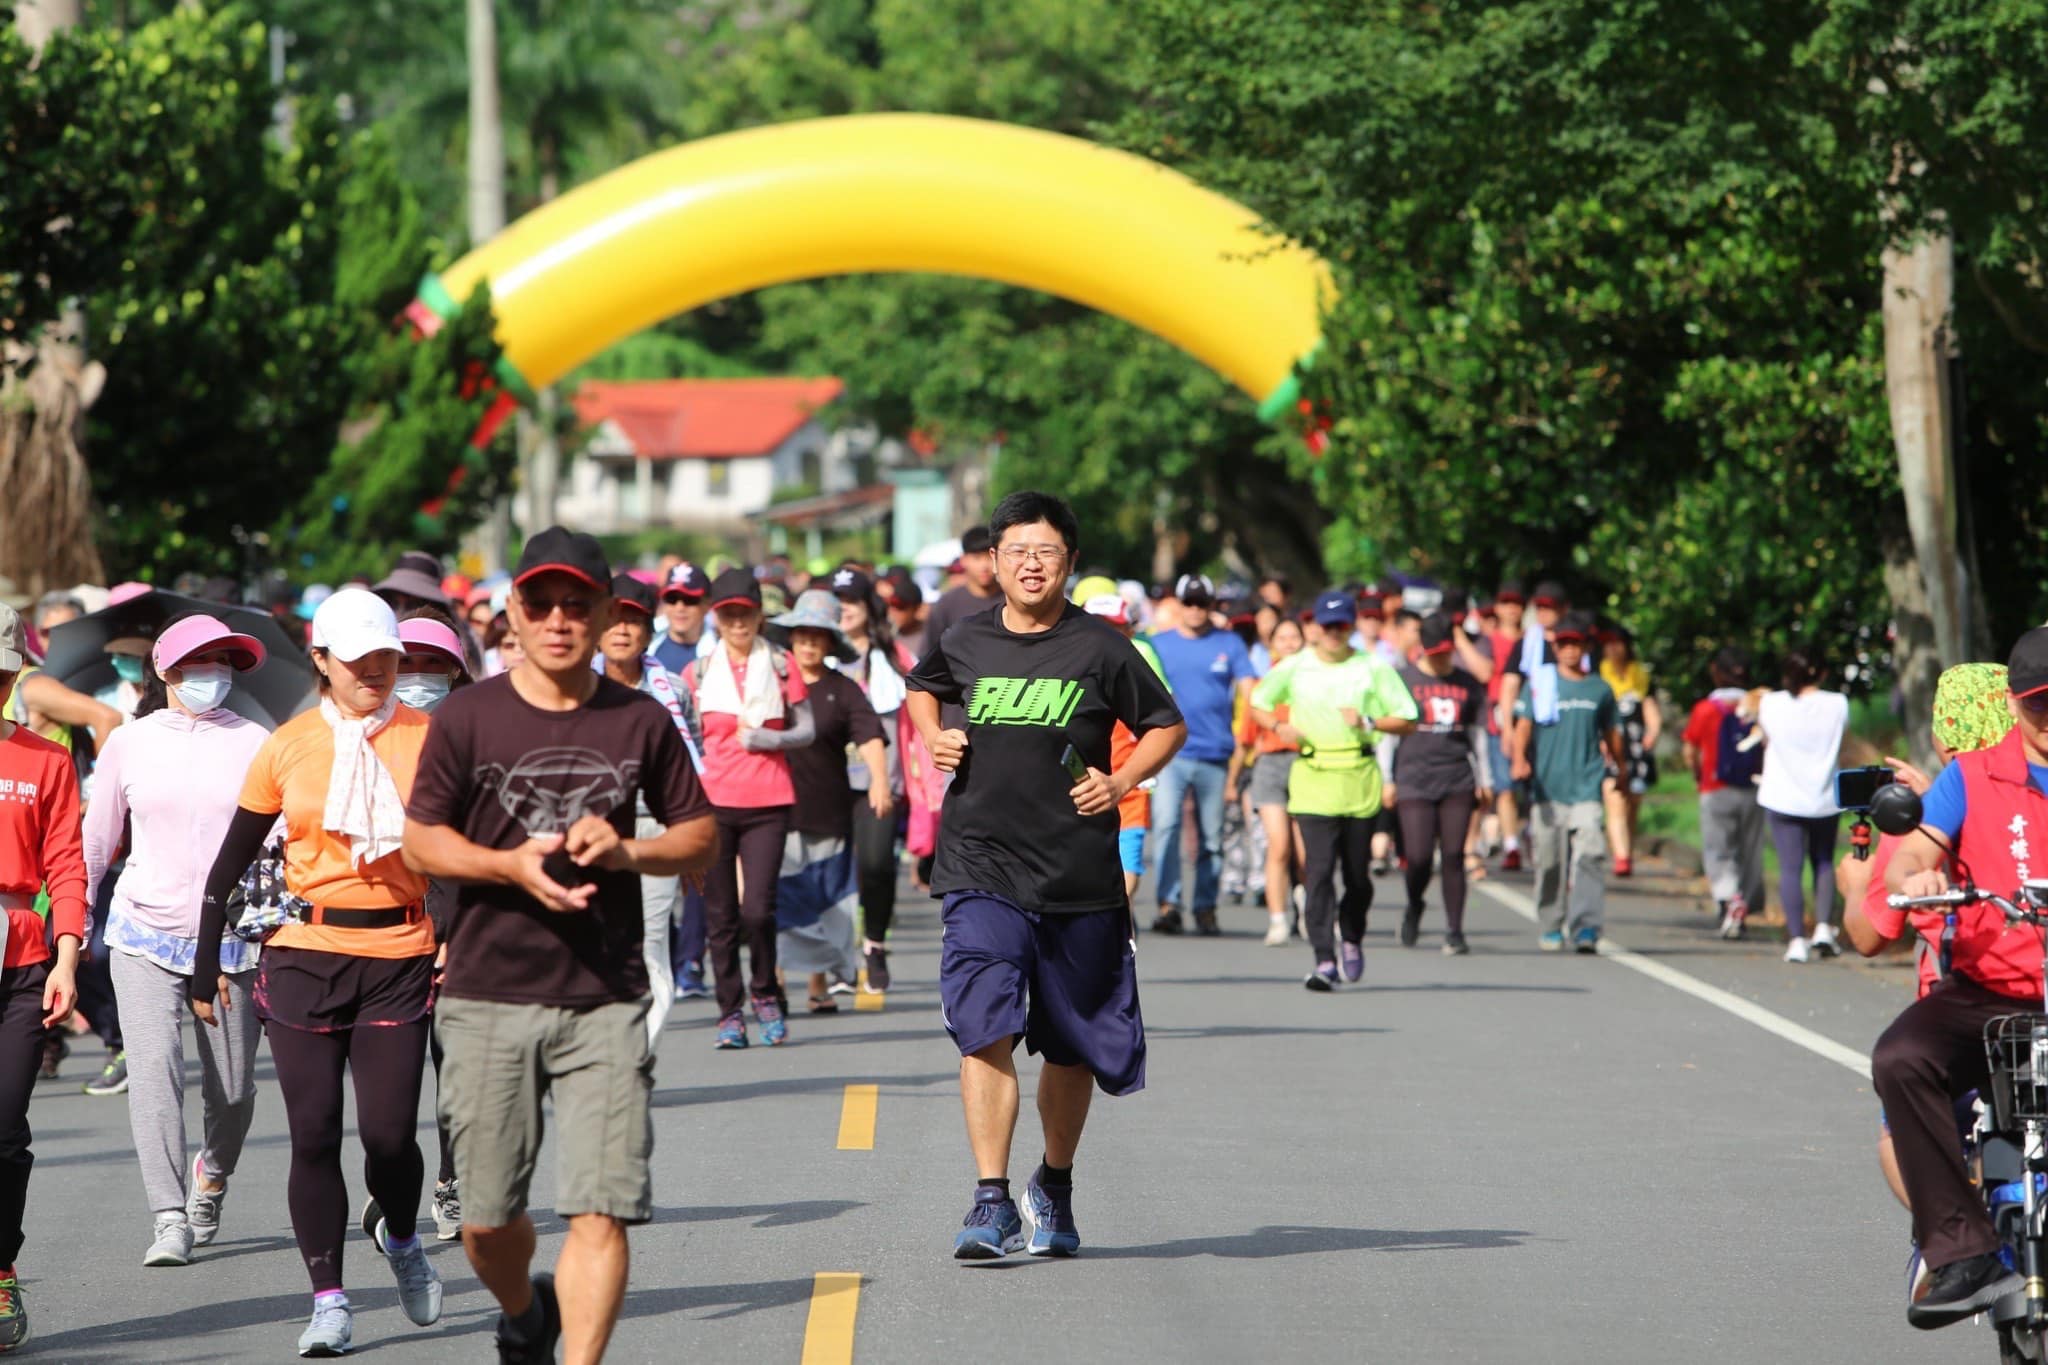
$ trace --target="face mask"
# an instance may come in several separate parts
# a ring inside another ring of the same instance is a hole
[[[141,657],[127,654],[109,655],[115,671],[121,681],[135,685],[142,685],[146,676],[144,662]]]
[[[200,664],[187,666],[182,670],[183,680],[174,688],[181,703],[195,713],[203,714],[220,706],[232,689],[232,670],[226,664]]]
[[[395,693],[403,704],[424,712],[431,712],[450,693],[451,679],[443,674],[400,674],[396,680]]]

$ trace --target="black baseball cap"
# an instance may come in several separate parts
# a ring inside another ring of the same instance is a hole
[[[967,529],[961,537],[961,551],[963,555],[989,553],[994,547],[994,538],[987,525],[976,525]]]
[[[1595,624],[1591,618],[1582,613],[1573,612],[1561,618],[1555,629],[1554,642],[1561,644],[1569,640],[1583,645],[1595,637]]]
[[[709,590],[710,582],[703,570],[690,562],[686,561],[671,567],[667,581],[659,594],[663,602],[679,600],[698,600],[703,598]]]
[[[1206,576],[1198,574],[1186,574],[1177,579],[1172,596],[1178,600],[1192,607],[1203,607],[1212,605],[1215,599],[1214,586]]]
[[[709,590],[709,604],[712,610],[729,605],[743,605],[760,608],[763,602],[761,586],[753,571],[744,567],[734,567],[722,572],[711,582]]]
[[[1451,617],[1442,611],[1435,611],[1422,618],[1420,625],[1420,647],[1425,656],[1451,652],[1454,647],[1453,635],[1454,625]]]
[[[889,607],[907,610],[921,605],[924,599],[922,590],[909,568],[897,565],[885,571],[878,580],[877,591]]]
[[[1531,600],[1531,606],[1548,606],[1554,608],[1562,608],[1568,605],[1570,600],[1563,586],[1555,581],[1545,580],[1537,584]]]
[[[613,576],[611,583],[611,592],[618,605],[640,612],[651,620],[657,608],[657,595],[654,586],[627,574]]]
[[[514,572],[514,584],[520,585],[545,572],[563,572],[581,580],[592,588],[609,591],[612,579],[609,563],[600,544],[593,536],[555,525],[528,538]]]
[[[2018,639],[2009,657],[2008,668],[2008,684],[2011,694],[2016,697],[2026,697],[2048,690],[2048,626],[2030,629]]]
[[[1522,583],[1516,579],[1506,579],[1499,586],[1492,600],[1497,604],[1509,603],[1519,605],[1523,604],[1528,598]]]
[[[860,570],[850,567],[842,567],[831,575],[829,587],[839,599],[863,602],[867,602],[874,593],[874,582]]]

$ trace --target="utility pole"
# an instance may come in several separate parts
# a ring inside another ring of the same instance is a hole
[[[505,157],[503,136],[495,0],[466,0],[466,49],[468,76],[467,192],[470,245],[480,245],[496,236],[505,226]],[[487,573],[501,572],[508,564],[511,539],[511,506],[509,497],[502,499],[476,537],[475,546]]]

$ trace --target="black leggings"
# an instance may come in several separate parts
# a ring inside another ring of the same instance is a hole
[[[0,970],[0,1269],[13,1267],[24,1240],[23,1226],[30,1177],[34,1162],[28,1113],[42,1052],[42,996],[49,964],[42,962]]]
[[[1331,921],[1338,919],[1344,941],[1354,943],[1362,942],[1373,894],[1370,866],[1373,817],[1296,816],[1304,844],[1305,921],[1310,943],[1318,962],[1333,962],[1337,956]],[[1340,865],[1345,885],[1340,904],[1333,881]]]
[[[892,924],[896,901],[897,871],[896,837],[897,815],[895,810],[886,818],[876,816],[863,793],[856,793],[852,816],[852,836],[858,873],[860,898],[863,914],[863,937],[876,943],[883,943]]]
[[[717,853],[706,878],[707,955],[713,972],[718,1009],[722,1017],[739,1013],[747,996],[785,1000],[776,973],[776,892],[781,868],[790,806],[755,808],[715,808],[718,839]],[[750,975],[742,981],[740,951],[742,934],[749,952]],[[744,900],[741,895],[738,873],[744,868]]]
[[[1397,809],[1407,863],[1405,876],[1409,914],[1418,918],[1424,906],[1436,848],[1440,845],[1443,852],[1442,888],[1448,932],[1461,935],[1467,894],[1467,882],[1463,854],[1476,797],[1470,789],[1432,800],[1402,798]]]
[[[447,1121],[440,1116],[438,1100],[444,1056],[444,1051],[437,1031],[429,1026],[429,1052],[436,1078],[436,1121],[439,1151],[439,1162],[436,1184],[445,1184],[456,1179],[451,1137]]]
[[[407,1024],[362,1026],[320,1034],[270,1022],[266,1029],[290,1133],[292,1157],[288,1182],[288,1203],[296,1239],[315,1294],[343,1288],[343,1246],[349,1219],[349,1200],[340,1160],[344,1132],[343,1069],[353,1076],[358,1134],[364,1151],[364,1183],[383,1211],[390,1237],[402,1240],[415,1235],[424,1166],[414,1133],[431,1023],[425,1017]]]

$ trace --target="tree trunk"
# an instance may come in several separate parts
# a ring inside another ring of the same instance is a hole
[[[1954,407],[1949,381],[1952,354],[1953,242],[1946,234],[1930,234],[1884,251],[1882,304],[1887,397],[1911,543],[1924,584],[1925,609],[1937,658],[1948,665],[1971,658],[1971,594],[1959,541],[1959,501],[1954,448]]]
[[[1936,686],[1943,667],[1924,575],[1909,532],[1903,522],[1895,522],[1880,531],[1884,581],[1890,604],[1894,635],[1892,656],[1910,760],[1929,773],[1937,767],[1931,735],[1931,719]]]
[[[472,246],[481,245],[497,235],[505,227],[505,167],[495,8],[495,0],[466,0],[466,51],[468,70],[468,126],[467,130],[468,226]],[[472,544],[487,574],[502,571],[509,562],[512,530],[511,497],[502,498],[488,519],[475,532]]]

